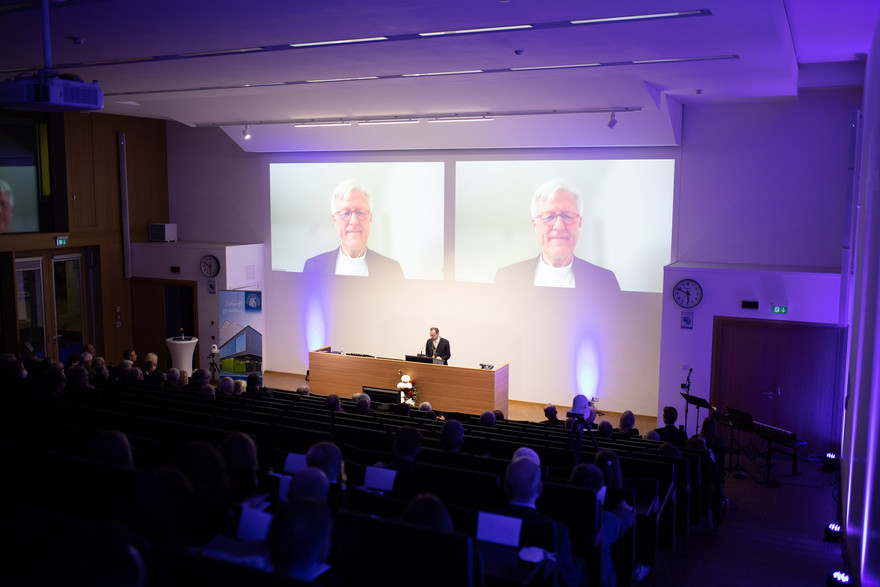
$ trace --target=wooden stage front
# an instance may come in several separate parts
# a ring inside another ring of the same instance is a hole
[[[508,364],[495,369],[480,369],[378,358],[313,351],[309,353],[310,392],[320,395],[337,394],[344,398],[361,391],[364,386],[396,390],[402,372],[416,380],[418,385],[418,402],[428,401],[435,410],[479,414],[486,410],[500,410],[508,416]]]

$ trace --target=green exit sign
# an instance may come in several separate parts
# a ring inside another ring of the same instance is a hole
[[[787,314],[788,312],[788,307],[786,306],[777,306],[775,305],[771,307],[774,314]]]
[[[68,236],[60,236],[56,237],[56,246],[66,246],[68,243]]]

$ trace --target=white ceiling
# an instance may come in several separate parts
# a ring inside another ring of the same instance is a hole
[[[671,145],[680,142],[680,104],[794,98],[800,85],[861,85],[866,54],[880,15],[879,0],[690,0],[618,0],[598,3],[581,0],[250,0],[54,0],[50,2],[51,62],[60,72],[99,82],[105,96],[105,112],[168,119],[194,126],[220,126],[246,150],[261,151],[518,146]],[[11,78],[44,62],[40,3],[0,0],[0,79]],[[362,120],[393,117],[419,119],[418,124],[297,128],[290,122],[313,120]],[[696,11],[693,16],[571,25],[571,20]],[[421,37],[418,33],[532,24],[532,28],[497,32]],[[429,124],[429,116],[491,114],[491,122]],[[289,44],[382,37],[389,40],[295,48]],[[419,76],[407,74],[476,71],[483,73]],[[617,110],[618,126],[608,129],[609,110]],[[253,139],[243,141],[243,125],[250,123]],[[351,81],[313,82],[340,78],[372,78]],[[187,55],[220,51],[220,55]]]

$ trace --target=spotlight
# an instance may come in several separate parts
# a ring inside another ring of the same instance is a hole
[[[841,542],[843,535],[842,528],[840,524],[834,523],[830,523],[825,527],[824,534],[824,540],[830,542],[837,543]]]
[[[827,452],[824,458],[822,470],[826,472],[830,472],[836,470],[839,465],[839,461],[838,457],[835,453],[831,452]]]
[[[846,573],[842,571],[835,571],[829,574],[826,581],[826,587],[834,587],[840,585],[847,585],[851,584],[851,580],[850,576]]]
[[[614,129],[618,122],[615,116],[615,112],[611,111],[610,119],[607,125],[609,129]]]
[[[251,134],[249,130],[249,125],[246,125],[243,131],[242,130],[242,134],[245,140],[247,140],[251,139]]]

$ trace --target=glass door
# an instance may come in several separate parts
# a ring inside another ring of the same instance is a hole
[[[81,353],[84,347],[84,328],[85,324],[83,303],[82,254],[70,254],[52,257],[52,265],[55,318],[55,331],[54,340],[57,347],[58,360],[66,365],[69,355]]]
[[[20,355],[23,357],[31,355],[41,359],[47,356],[46,332],[42,272],[42,257],[17,259],[15,263],[17,328],[19,337]]]

